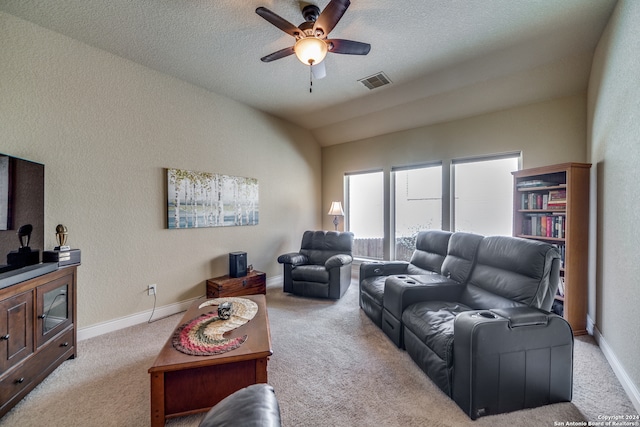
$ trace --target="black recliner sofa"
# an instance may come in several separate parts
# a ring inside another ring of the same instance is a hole
[[[549,312],[558,286],[560,261],[557,249],[550,244],[505,236],[483,236],[455,233],[450,238],[447,255],[442,263],[441,274],[391,275],[386,278],[384,288],[382,329],[396,344],[405,349],[419,367],[472,418],[572,400],[573,336],[570,326],[563,318]]]

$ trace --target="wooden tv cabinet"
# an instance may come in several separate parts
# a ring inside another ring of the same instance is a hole
[[[76,357],[77,353],[75,320],[76,316],[76,290],[77,266],[67,266],[0,289],[0,418],[4,415],[63,362],[68,359]]]

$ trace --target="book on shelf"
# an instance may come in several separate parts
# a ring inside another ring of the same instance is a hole
[[[557,190],[550,190],[548,194],[549,198],[549,201],[553,202],[558,201],[564,201],[566,204],[566,189],[561,189]]]
[[[566,189],[562,189],[558,190],[553,190],[549,191],[548,198],[548,210],[566,210],[567,201],[566,200]]]
[[[547,208],[547,210],[551,210],[566,211],[566,206],[567,208],[566,202],[564,203],[548,203]]]
[[[566,202],[566,190],[553,190],[544,194],[537,192],[522,192],[520,204],[522,210],[566,210],[567,203]],[[564,192],[564,196],[555,192]],[[550,193],[557,193],[553,195]]]
[[[556,183],[548,181],[537,179],[532,179],[534,180],[521,181],[517,183],[517,187],[519,188],[534,187],[539,187],[552,186],[557,185]]]
[[[558,293],[559,295],[564,297],[565,293],[565,281],[563,276],[560,276],[559,280]]]
[[[566,219],[564,215],[555,213],[551,214],[539,214],[527,214],[523,217],[522,226],[522,234],[531,236],[555,238],[564,238],[566,224]]]
[[[530,193],[523,193],[521,197],[521,208],[526,210],[527,209],[547,209],[548,200],[548,196],[546,194]]]

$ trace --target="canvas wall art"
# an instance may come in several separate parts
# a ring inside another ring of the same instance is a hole
[[[168,191],[167,214],[168,229],[200,228],[209,227],[234,226],[257,225],[259,220],[259,191],[257,179],[224,175],[214,173],[191,171],[179,169],[167,169],[167,187]]]

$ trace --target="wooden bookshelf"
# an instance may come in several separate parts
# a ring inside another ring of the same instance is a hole
[[[557,245],[563,256],[563,262],[560,279],[564,281],[564,295],[557,295],[556,299],[563,304],[563,315],[572,327],[574,335],[586,335],[587,302],[589,210],[589,185],[591,164],[581,163],[564,163],[556,165],[547,166],[512,172],[514,179],[514,189],[513,230],[514,236],[544,241]]]

